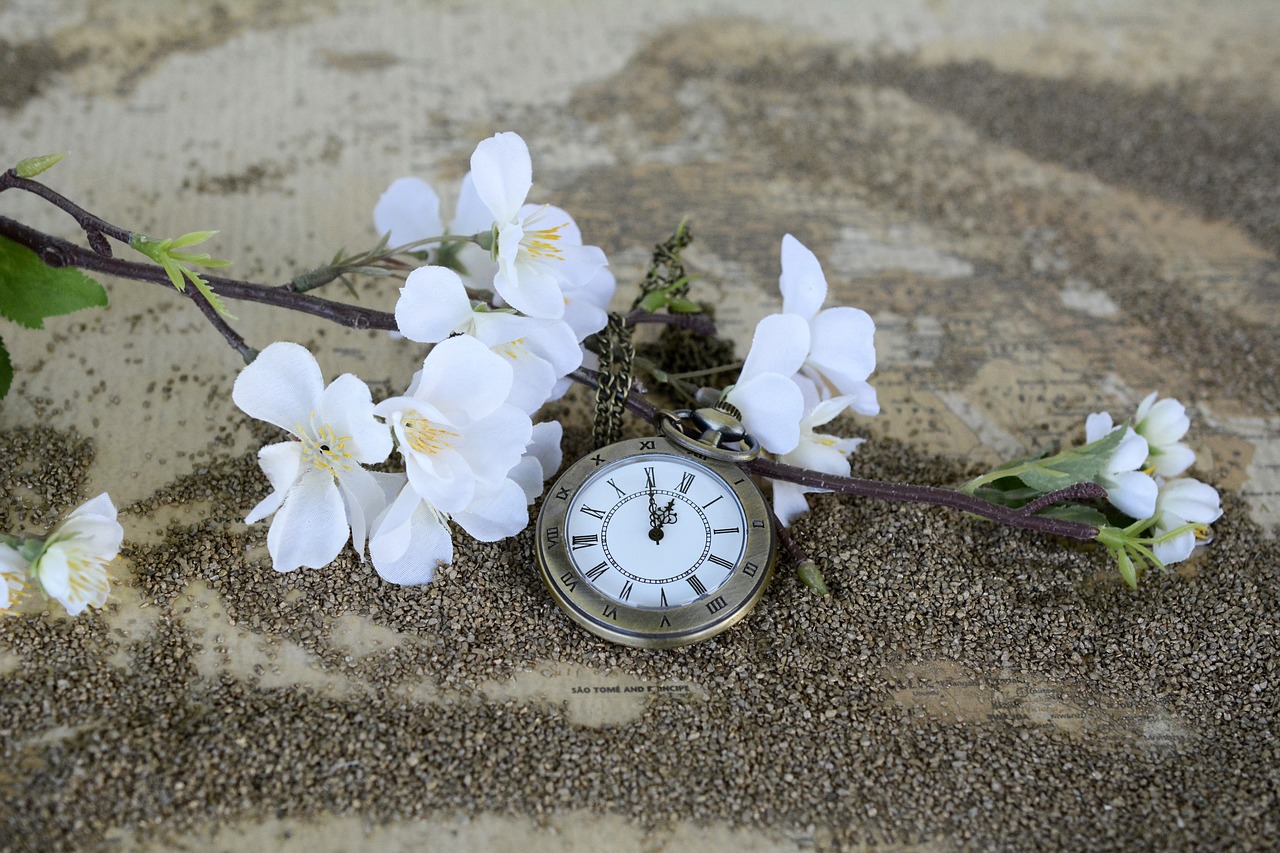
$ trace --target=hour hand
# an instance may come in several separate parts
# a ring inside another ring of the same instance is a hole
[[[663,513],[657,506],[652,487],[649,490],[649,519],[650,523],[649,538],[656,543],[660,543],[664,535],[662,527],[663,523]]]

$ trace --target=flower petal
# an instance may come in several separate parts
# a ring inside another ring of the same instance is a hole
[[[491,484],[504,478],[509,470],[519,462],[532,436],[532,425],[528,415],[513,405],[503,405],[490,415],[471,424],[460,438],[458,450],[467,460],[476,478],[483,483]]]
[[[1196,541],[1194,531],[1186,530],[1167,541],[1154,544],[1152,550],[1157,559],[1166,566],[1182,561],[1188,558],[1194,549]]]
[[[404,177],[394,181],[379,199],[374,208],[374,222],[379,234],[390,234],[389,245],[394,248],[412,243],[427,237],[436,237],[444,232],[439,210],[441,201],[432,187],[425,181],[416,177]]]
[[[550,231],[556,234],[561,248],[579,246],[583,243],[580,230],[572,216],[563,209],[551,204],[524,204],[517,214],[525,231]]]
[[[1222,513],[1220,497],[1217,491],[1211,486],[1193,478],[1182,478],[1164,483],[1160,489],[1157,505],[1160,511],[1171,513],[1188,522],[1209,524],[1221,517]]]
[[[816,316],[827,296],[828,286],[821,266],[815,254],[789,233],[782,238],[781,255],[781,274],[779,278],[779,286],[783,299],[783,312],[798,315],[808,320]]]
[[[315,359],[305,348],[295,343],[275,342],[263,349],[252,363],[243,368],[233,384],[233,401],[244,413],[299,435],[303,424],[307,423],[324,388],[323,376]]]
[[[322,469],[305,467],[273,519],[266,539],[275,571],[288,572],[303,566],[320,568],[333,561],[338,555],[350,536],[342,497],[331,475]]]
[[[582,287],[572,289],[564,293],[566,305],[563,319],[573,330],[579,342],[607,326],[607,309],[616,290],[616,279],[608,267],[602,267]]]
[[[414,396],[433,405],[449,419],[460,413],[470,420],[476,420],[490,414],[506,401],[511,391],[514,372],[508,361],[494,353],[474,336],[465,335],[450,338],[436,345],[424,360],[422,373]]]
[[[449,233],[468,236],[474,234],[489,231],[494,223],[494,217],[477,193],[472,173],[468,172],[464,177],[461,184],[454,217],[449,226]]]
[[[1106,474],[1111,475],[1137,470],[1144,465],[1148,456],[1148,446],[1146,440],[1139,435],[1130,427],[1124,426],[1125,434],[1121,441],[1106,464],[1104,470]],[[1150,516],[1140,516],[1146,518]]]
[[[778,454],[785,454],[795,449],[800,439],[800,421],[803,414],[803,398],[798,386],[788,378],[776,373],[765,373],[735,384],[725,399],[740,410],[744,427],[767,451]]]
[[[500,482],[497,486],[478,494],[470,506],[465,511],[452,514],[452,520],[457,523],[476,540],[488,542],[501,540],[517,534],[527,526],[529,519],[528,504],[523,490],[513,480],[507,479]]]
[[[813,490],[796,484],[785,481],[771,480],[773,488],[772,495],[772,507],[775,514],[784,526],[788,526],[795,518],[809,509],[805,495]]]
[[[1184,443],[1180,442],[1159,447],[1151,446],[1148,461],[1155,474],[1166,479],[1176,477],[1184,472],[1195,462],[1196,454],[1194,450]]]
[[[558,279],[563,289],[570,292],[586,285],[599,271],[607,266],[607,258],[603,250],[596,246],[564,246],[559,260],[546,262]]]
[[[1190,426],[1190,420],[1186,413],[1185,406],[1175,398],[1165,398],[1148,405],[1145,412],[1140,406],[1139,413],[1135,418],[1136,430],[1154,446],[1173,445],[1185,436]]]
[[[499,267],[493,278],[493,287],[507,304],[528,316],[549,319],[559,319],[564,315],[565,304],[559,277],[544,269],[544,264],[517,263],[519,248],[513,225],[502,230],[499,236]]]
[[[825,473],[841,476],[849,476],[851,471],[850,463],[846,452],[842,452],[841,445],[849,447],[834,436],[812,433],[806,436],[802,434],[801,440],[793,451],[780,457],[780,461],[791,465]],[[854,447],[862,441],[855,440]]]
[[[369,542],[369,552],[376,571],[386,581],[402,585],[415,585],[429,583],[432,579],[437,565],[451,563],[453,554],[451,537],[445,523],[407,486],[401,492],[387,512],[377,521]]]
[[[526,143],[517,133],[503,132],[480,142],[471,157],[471,173],[477,195],[491,213],[494,221],[503,224],[514,221],[524,203],[532,184],[531,160]]]
[[[803,318],[793,314],[775,314],[764,317],[758,324],[740,375],[742,380],[748,380],[765,373],[774,373],[789,378],[798,371],[808,353],[810,344],[809,325]]]
[[[286,441],[262,447],[258,453],[259,464],[274,490],[253,508],[245,519],[245,523],[252,524],[276,512],[284,501],[300,473],[302,454],[301,443],[293,441]]]
[[[1089,414],[1086,419],[1086,443],[1093,443],[1110,434],[1115,427],[1112,417],[1107,411]]]
[[[865,311],[848,307],[837,307],[823,311],[814,318],[810,326],[812,339],[806,362],[822,373],[839,394],[854,393],[855,387],[865,382],[877,365],[874,344],[875,323]]]
[[[355,460],[362,464],[375,464],[384,460],[389,456],[393,446],[390,432],[385,425],[374,418],[374,406],[368,386],[354,374],[344,374],[333,381],[322,393],[317,405],[317,417],[320,422],[328,425],[338,437],[348,436],[351,441],[349,451]]]
[[[386,498],[378,482],[370,472],[360,466],[343,472],[339,479],[339,488],[343,498],[346,515],[351,531],[351,539],[354,549],[363,562],[367,535],[372,522],[386,507]]]
[[[453,270],[436,266],[424,266],[410,273],[396,303],[395,312],[397,326],[403,335],[413,341],[429,343],[439,342],[456,332],[470,331],[473,315],[472,304],[461,278]]]
[[[1112,475],[1108,478],[1111,484],[1106,486],[1109,501],[1119,510],[1135,520],[1145,520],[1155,515],[1157,492],[1157,485],[1151,477],[1138,471],[1128,471]]]

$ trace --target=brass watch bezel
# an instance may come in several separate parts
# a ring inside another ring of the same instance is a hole
[[[759,601],[773,572],[776,552],[776,539],[767,502],[749,475],[731,463],[714,460],[657,436],[624,440],[591,453],[571,465],[547,491],[536,523],[536,558],[541,577],[556,602],[577,623],[599,637],[630,647],[662,649],[686,645],[713,637],[742,620]],[[625,460],[654,454],[678,456],[720,477],[739,502],[747,522],[744,549],[727,582],[690,603],[666,609],[638,608],[615,600],[594,588],[574,561],[566,544],[567,515],[575,494],[599,471],[606,470]]]

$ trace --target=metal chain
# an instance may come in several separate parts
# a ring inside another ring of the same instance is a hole
[[[608,325],[598,333],[600,339],[599,368],[600,382],[596,392],[596,408],[593,435],[596,447],[600,447],[616,442],[620,437],[624,407],[631,388],[632,368],[635,352],[631,329],[620,314],[611,312],[608,316]]]
[[[650,265],[643,280],[639,284],[639,293],[632,305],[632,311],[636,309],[648,294],[658,289],[669,288],[669,297],[685,297],[690,287],[688,281],[676,287],[671,286],[687,276],[681,253],[694,240],[686,219],[682,220],[674,234],[664,242],[655,245]]]

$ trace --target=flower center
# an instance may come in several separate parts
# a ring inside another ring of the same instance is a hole
[[[109,583],[106,573],[106,568],[110,561],[96,554],[73,551],[67,555],[67,564],[69,568],[68,583],[71,600],[84,601],[93,601],[107,594],[109,590]]]
[[[498,353],[514,361],[519,359],[522,356],[528,354],[528,350],[524,347],[524,338],[519,338],[500,345],[495,348]]]
[[[407,417],[402,422],[405,437],[410,448],[416,452],[432,456],[442,450],[453,448],[453,440],[458,438],[459,434],[448,430],[423,417]]]
[[[304,460],[309,463],[328,472],[336,477],[340,471],[348,471],[355,467],[352,454],[346,449],[351,437],[337,435],[331,426],[326,423],[316,424],[313,412],[311,430],[305,430],[299,426],[295,431],[301,440]]]
[[[525,221],[525,230],[520,242],[525,251],[533,258],[559,261],[563,259],[563,250],[558,244],[563,235],[559,232],[569,223],[563,222],[552,227],[537,229],[529,228],[541,214],[540,210]]]

